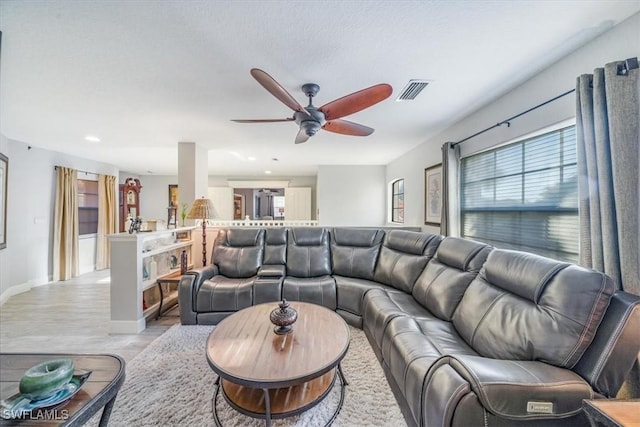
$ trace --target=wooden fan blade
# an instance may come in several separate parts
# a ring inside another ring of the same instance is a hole
[[[390,96],[392,92],[392,87],[387,84],[378,84],[335,100],[324,105],[317,109],[324,113],[326,120],[330,120],[337,119],[355,113],[382,101]]]
[[[331,132],[348,135],[359,136],[367,136],[373,133],[374,129],[360,124],[340,119],[336,119],[327,122],[323,127],[323,129]]]
[[[295,144],[298,144],[306,142],[309,138],[309,137],[306,133],[305,129],[301,128],[300,128],[298,133],[295,139]]]
[[[264,123],[279,122],[283,122],[294,121],[294,119],[292,118],[288,118],[284,119],[231,119],[231,121],[239,123]]]
[[[267,73],[254,67],[250,72],[253,77],[268,91],[279,100],[290,108],[295,111],[302,112],[308,116],[309,116],[308,112],[274,79]]]

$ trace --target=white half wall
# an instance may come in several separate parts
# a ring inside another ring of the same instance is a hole
[[[424,225],[424,168],[441,163],[441,145],[448,141],[458,141],[554,97],[575,87],[577,77],[582,74],[592,73],[594,68],[601,67],[607,63],[640,55],[640,39],[638,29],[640,25],[640,14],[636,14],[549,67],[521,85],[498,99],[426,140],[420,145],[388,164],[386,174],[386,183],[398,178],[405,178],[405,225],[421,225],[424,231],[439,232],[438,228]],[[537,131],[541,129],[575,117],[575,95],[571,94],[512,121],[510,127],[502,126],[487,132],[461,145],[461,154],[465,156]]]
[[[317,182],[317,201],[319,225],[328,226],[382,226],[385,222],[385,212],[381,207],[385,206],[386,192],[385,166],[343,166],[327,165],[319,167]]]

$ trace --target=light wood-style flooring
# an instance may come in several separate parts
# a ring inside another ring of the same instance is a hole
[[[126,361],[130,361],[150,343],[173,325],[179,323],[177,307],[167,312],[158,321],[152,320],[147,322],[147,328],[139,334],[123,335],[109,335],[110,307],[110,270],[103,270],[83,275],[74,279],[50,284],[33,288],[29,291],[12,297],[0,307],[0,352],[42,352],[65,353],[113,353],[122,356]]]

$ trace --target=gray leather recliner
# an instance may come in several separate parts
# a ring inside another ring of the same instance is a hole
[[[329,230],[322,228],[307,228],[302,227],[288,229],[286,275],[283,282],[282,295],[284,299],[314,303],[335,310],[337,305],[337,299],[335,279],[331,275],[331,263],[329,243]]]
[[[257,274],[262,264],[265,231],[261,229],[231,229],[220,230],[214,244],[211,265],[198,270],[192,270],[182,277],[179,286],[179,299],[182,324],[195,321],[197,323],[217,323],[230,314],[254,304],[254,283],[257,278]]]

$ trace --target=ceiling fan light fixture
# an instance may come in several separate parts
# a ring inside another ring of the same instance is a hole
[[[398,97],[396,98],[396,102],[406,101],[410,100],[414,100],[431,81],[429,80],[424,80],[414,79],[409,81]]]
[[[321,127],[320,123],[315,121],[308,120],[306,121],[301,122],[300,126],[304,129],[307,136],[311,136],[315,135],[320,128]]]

